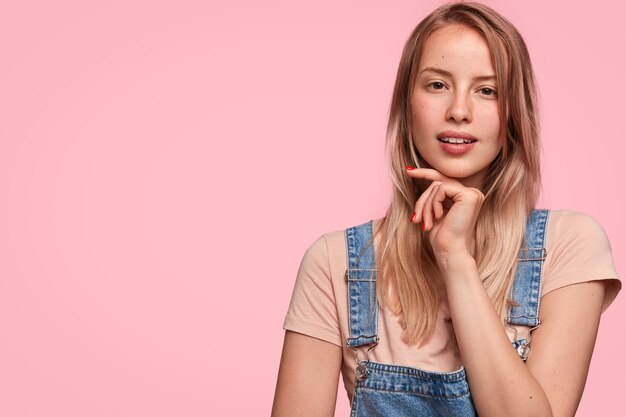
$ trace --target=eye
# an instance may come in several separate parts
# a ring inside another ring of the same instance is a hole
[[[428,84],[426,85],[429,87],[435,90],[441,90],[445,88],[445,84],[439,81],[435,81]]]
[[[490,96],[497,96],[497,92],[493,89],[489,87],[484,87],[479,90],[483,95]]]

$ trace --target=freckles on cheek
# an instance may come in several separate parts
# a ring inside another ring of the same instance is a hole
[[[419,118],[423,117],[427,110],[427,107],[423,105],[419,105],[421,106],[415,107],[413,108],[412,117],[415,118]]]
[[[414,117],[417,117],[421,119],[432,119],[438,113],[438,109],[435,107],[436,106],[423,104],[418,107],[418,111],[414,113]]]

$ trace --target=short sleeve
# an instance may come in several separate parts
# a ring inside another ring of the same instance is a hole
[[[323,235],[313,243],[305,253],[300,265],[288,311],[283,326],[285,330],[293,331],[317,338],[342,347],[339,321],[329,263],[328,249],[326,240]]]
[[[602,226],[592,217],[583,213],[572,211],[555,211],[550,217],[546,245],[547,255],[542,292],[542,296],[550,292],[568,285],[597,280],[607,280],[607,290],[604,301],[602,311],[606,310],[613,301],[622,287],[614,265],[610,243]]]

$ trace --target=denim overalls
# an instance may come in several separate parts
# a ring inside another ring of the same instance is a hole
[[[370,222],[346,230],[346,239],[348,267],[346,274],[348,289],[349,321],[350,335],[346,344],[356,352],[355,390],[352,401],[351,417],[363,417],[382,416],[388,417],[411,416],[449,416],[460,417],[477,415],[472,400],[464,367],[455,372],[431,372],[411,367],[376,363],[368,360],[367,353],[378,343],[378,326],[379,306],[376,299],[376,278],[377,274],[373,241],[373,226]],[[538,312],[541,290],[542,266],[545,259],[545,229],[549,215],[549,210],[534,210],[527,221],[526,248],[521,249],[511,296],[517,305],[510,308],[504,325],[519,325],[534,328],[539,326]],[[530,351],[527,340],[522,339],[511,343],[525,361]]]

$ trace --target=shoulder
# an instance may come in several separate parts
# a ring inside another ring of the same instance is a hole
[[[550,210],[547,228],[546,249],[554,255],[568,253],[574,253],[582,250],[586,250],[596,252],[606,252],[610,253],[611,249],[609,240],[606,233],[600,223],[592,216],[581,212],[570,210]]]
[[[302,261],[301,268],[304,267],[316,265],[328,269],[332,260],[344,254],[345,257],[345,234],[343,230],[339,230],[326,233],[318,237],[308,248],[305,253]]]
[[[619,290],[621,285],[614,265],[611,247],[607,234],[601,224],[592,216],[581,212],[570,210],[551,210],[548,219],[545,245],[547,254],[544,275],[543,295],[562,287],[577,283],[599,280],[609,280],[612,288],[608,293],[605,302],[604,309],[608,306]]]
[[[548,227],[552,230],[558,229],[560,233],[566,232],[570,232],[573,234],[581,234],[587,232],[594,234],[601,234],[606,236],[604,230],[598,221],[592,216],[582,212],[571,210],[550,210]]]
[[[346,259],[346,230],[363,226],[369,222],[356,224],[345,229],[328,232],[318,237],[309,247],[306,252],[303,261],[316,263],[325,262],[331,267],[338,264],[345,269]],[[375,230],[376,226],[380,221],[380,218],[370,221],[374,224],[372,230]]]
[[[344,276],[346,269],[346,245],[345,230],[336,230],[322,235],[315,239],[306,250],[303,257],[299,268],[290,303],[283,327],[284,329],[314,337],[343,347],[341,332],[341,319],[347,310],[347,296]]]
[[[552,249],[552,252],[575,251],[583,249],[598,252],[610,252],[611,250],[609,239],[602,225],[592,216],[581,212],[570,210],[551,210],[549,216],[547,228],[546,249]]]

